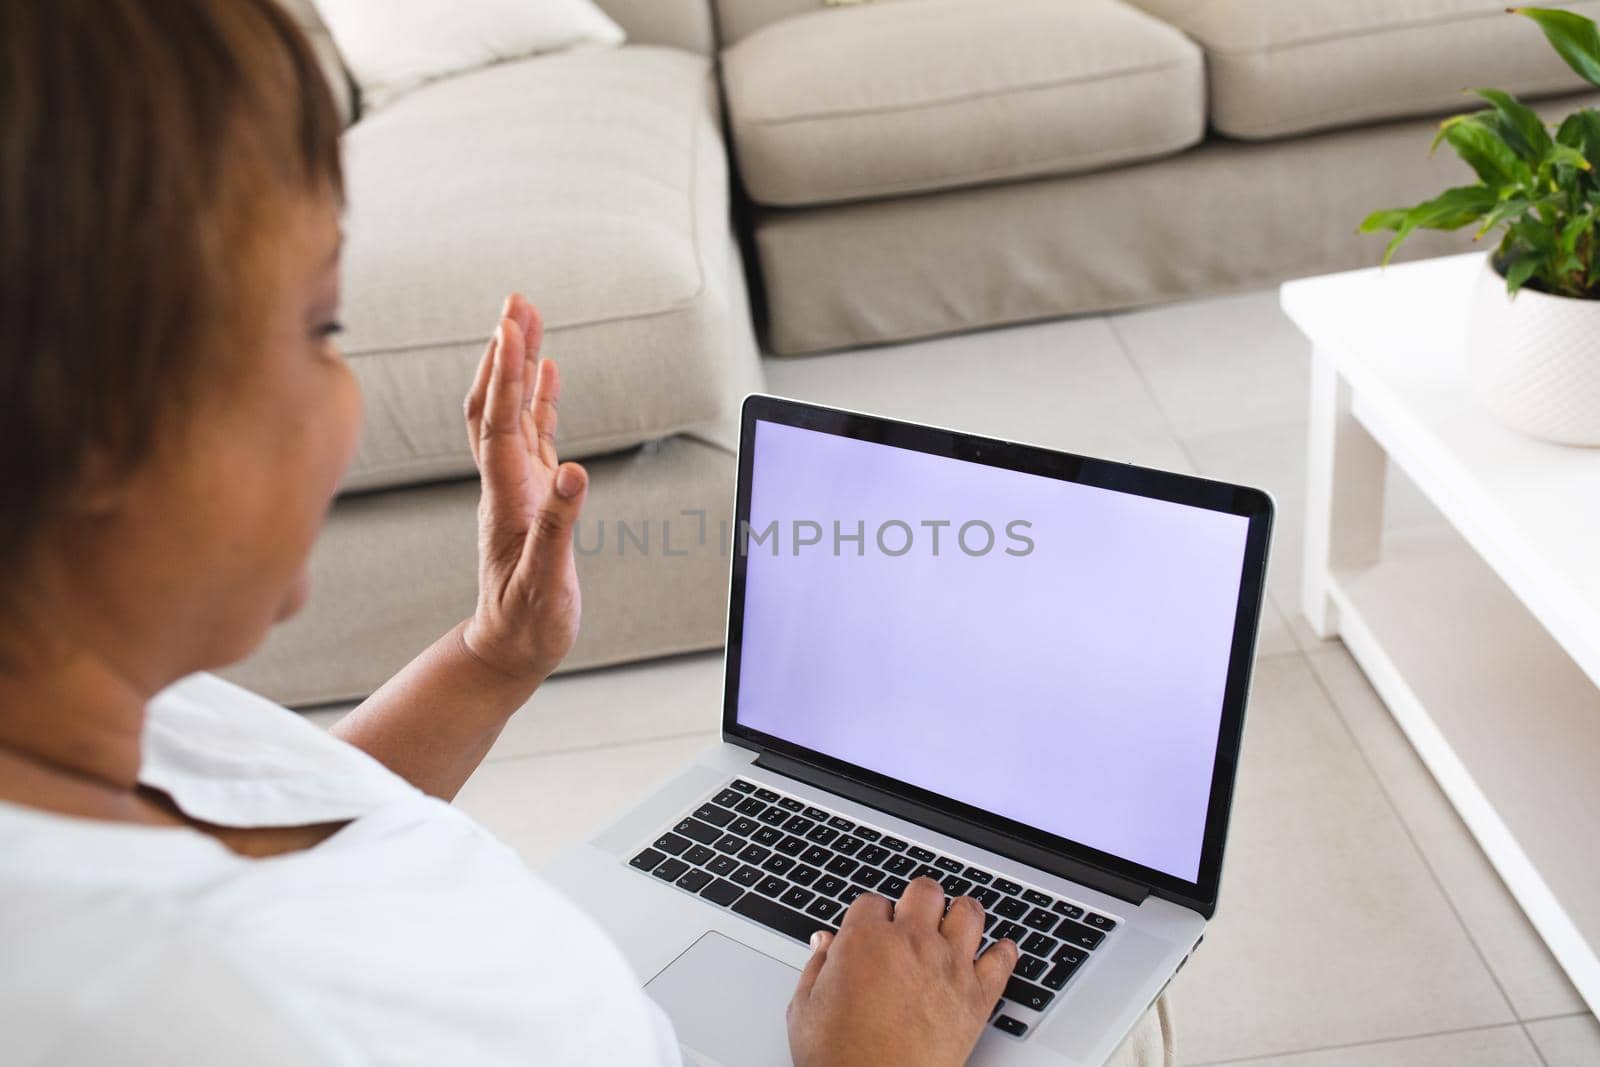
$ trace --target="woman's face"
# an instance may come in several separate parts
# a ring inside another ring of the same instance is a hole
[[[306,565],[311,546],[356,446],[362,412],[358,388],[334,341],[339,293],[339,205],[332,197],[297,201],[284,209],[244,273],[251,291],[239,294],[237,336],[228,338],[209,358],[193,410],[179,414],[185,426],[109,497],[110,503],[76,528],[67,545],[70,582],[85,581],[104,639],[122,648],[124,664],[148,663],[168,676],[214,667],[242,658],[262,640],[273,622],[292,616],[307,596]]]

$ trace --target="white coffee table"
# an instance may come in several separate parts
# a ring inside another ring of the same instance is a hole
[[[1303,608],[1314,630],[1344,642],[1591,1009],[1600,1012],[1600,541],[1600,452],[1542,444],[1500,426],[1478,404],[1464,375],[1463,355],[1468,299],[1482,256],[1472,255],[1308,279],[1283,285],[1281,305],[1313,343],[1306,542]],[[1390,461],[1404,470],[1454,528],[1383,534],[1384,482]]]

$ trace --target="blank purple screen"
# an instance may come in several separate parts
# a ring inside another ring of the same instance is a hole
[[[742,725],[1190,882],[1198,875],[1248,528],[1244,517],[763,421],[755,428],[737,716]]]

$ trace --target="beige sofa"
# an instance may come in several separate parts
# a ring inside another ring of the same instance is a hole
[[[711,16],[704,0],[603,0],[630,36],[623,48],[572,52],[502,64],[431,84],[367,116],[352,98],[337,53],[307,0],[292,0],[355,120],[345,135],[348,199],[343,308],[347,356],[362,384],[367,416],[360,450],[312,559],[311,605],[229,677],[286,703],[302,705],[361,698],[474,607],[477,483],[462,424],[461,401],[508,289],[526,292],[546,317],[546,352],[560,361],[565,379],[558,447],[590,468],[593,486],[578,538],[585,621],[569,669],[712,647],[723,637],[727,562],[717,528],[732,507],[732,411],[738,397],[761,384],[743,274],[729,218],[729,182],[713,66]]]
[[[734,154],[752,209],[756,257],[765,291],[765,346],[778,355],[878,343],[1036,318],[1132,306],[1372,263],[1382,243],[1356,233],[1356,224],[1370,209],[1418,200],[1471,178],[1447,151],[1431,161],[1425,151],[1436,115],[1470,106],[1461,89],[1486,84],[1534,97],[1573,92],[1583,85],[1555,56],[1531,21],[1507,15],[1502,0],[899,0],[826,8],[817,0],[716,0]],[[1407,244],[1408,257],[1459,249],[1465,239],[1425,235]],[[1560,4],[1600,15],[1600,2]]]

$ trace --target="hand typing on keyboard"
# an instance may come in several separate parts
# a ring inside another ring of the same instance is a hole
[[[971,897],[954,898],[946,915],[944,889],[930,877],[912,880],[896,905],[874,893],[862,894],[851,903],[837,934],[819,932],[812,938],[813,952],[788,1010],[789,1039],[796,1067],[850,1067],[895,1063],[941,1067],[965,1064],[1005,988],[1020,954],[1013,940],[999,940],[974,960],[984,934],[984,907]]]

